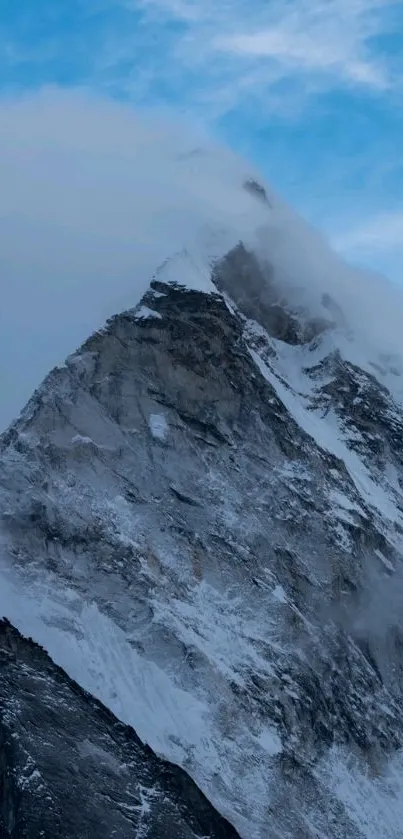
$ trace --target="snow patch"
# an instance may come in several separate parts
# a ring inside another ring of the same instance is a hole
[[[197,255],[197,249],[191,254],[187,249],[183,249],[165,261],[155,274],[155,279],[168,285],[173,285],[205,293],[217,293],[217,290],[211,281],[211,270],[209,262]]]
[[[135,317],[142,320],[147,319],[162,319],[162,315],[158,312],[142,304],[135,312]]]
[[[374,553],[380,560],[385,567],[389,572],[394,572],[395,569],[393,565],[390,561],[379,549],[375,549]]]
[[[276,585],[272,592],[273,599],[274,598],[280,603],[284,604],[288,603],[288,600],[285,592],[283,587],[280,585]]]
[[[281,754],[282,750],[282,745],[281,740],[279,736],[276,731],[272,728],[264,728],[260,733],[257,738],[256,738],[259,744],[269,755],[274,756]]]
[[[403,751],[398,752],[386,764],[372,767],[371,774],[358,763],[354,764],[340,749],[334,746],[326,760],[322,762],[315,773],[319,782],[328,788],[344,805],[349,816],[356,826],[358,835],[364,839],[397,839],[397,825],[403,825]]]
[[[332,488],[329,492],[328,496],[331,504],[330,514],[344,522],[352,525],[357,524],[357,519],[353,517],[356,514],[364,519],[368,519],[368,517],[362,508],[354,502],[344,493],[339,490]]]
[[[151,414],[149,418],[149,426],[152,436],[156,439],[163,441],[165,440],[167,435],[168,429],[168,424],[164,414]]]

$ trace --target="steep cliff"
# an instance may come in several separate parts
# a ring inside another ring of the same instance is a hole
[[[166,836],[231,836],[230,829],[207,806],[190,781],[183,792],[184,775],[160,763],[90,698],[71,686],[67,676],[99,700],[157,754],[185,769],[220,813],[247,839],[397,839],[401,826],[403,713],[402,692],[403,638],[399,608],[387,609],[391,591],[399,590],[402,524],[402,409],[379,371],[355,364],[346,352],[350,340],[327,300],[319,317],[279,294],[270,265],[240,243],[211,268],[211,289],[185,287],[188,255],[166,262],[138,307],[114,317],[59,368],[52,371],[20,417],[0,439],[2,580],[0,610],[19,630],[41,644],[66,675],[51,676],[61,689],[47,691],[58,726],[63,725],[63,691],[73,691],[91,733],[73,729],[71,749],[83,759],[82,776],[96,791],[80,804],[88,819],[104,818],[110,835],[124,836],[124,804],[109,805],[89,767],[94,756],[81,751],[116,730],[112,761],[124,762],[123,748],[136,751],[163,791],[168,783],[170,805],[180,822]],[[71,759],[59,728],[56,741],[64,774]],[[45,764],[50,760],[38,740],[34,748]],[[165,808],[157,798],[154,826]],[[20,681],[15,682],[16,703],[22,701]],[[199,830],[190,818],[208,819]],[[42,671],[29,664],[39,684]],[[73,794],[63,773],[65,796]],[[54,667],[35,651],[48,671]],[[105,728],[96,736],[98,717]]]

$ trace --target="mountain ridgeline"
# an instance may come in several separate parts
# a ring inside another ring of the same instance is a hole
[[[345,349],[354,344],[336,302],[326,296],[321,317],[293,304],[279,288],[271,265],[240,243],[211,267],[211,291],[184,285],[187,255],[181,256],[177,282],[174,262],[157,272],[139,306],[114,316],[44,381],[21,414],[0,439],[0,539],[1,543],[0,642],[0,836],[5,839],[99,839],[106,838],[171,839],[393,839],[403,836],[403,623],[400,607],[403,512],[403,409],[382,376],[395,375],[384,358],[380,368],[358,365]],[[263,202],[269,200],[252,182],[244,186]]]

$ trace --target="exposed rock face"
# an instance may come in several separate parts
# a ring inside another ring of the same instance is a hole
[[[218,289],[228,294],[235,303],[244,316],[260,324],[270,336],[292,345],[308,343],[333,325],[333,321],[324,319],[301,318],[301,312],[293,311],[286,303],[274,281],[274,273],[270,264],[262,264],[256,256],[245,248],[242,242],[216,265],[213,272],[213,280]]]
[[[244,189],[264,203],[271,207],[271,204],[268,198],[267,193],[264,187],[258,182],[253,178],[248,178],[244,183]]]
[[[9,581],[18,580],[36,602],[35,636],[66,671],[105,704],[155,750],[186,769],[217,808],[246,839],[317,839],[373,839],[361,816],[371,806],[380,839],[399,836],[393,809],[389,804],[388,767],[398,760],[403,743],[402,642],[398,616],[375,633],[361,615],[369,584],[386,582],[400,558],[401,504],[398,486],[380,474],[387,460],[401,478],[400,412],[378,381],[322,348],[332,322],[307,322],[276,297],[267,268],[240,246],[213,270],[217,293],[205,294],[155,280],[139,308],[114,317],[60,368],[53,371],[1,442],[1,536]],[[16,621],[21,594],[13,592],[7,616]],[[378,442],[376,464],[368,454],[369,436]],[[361,810],[348,797],[354,781]]]
[[[310,377],[319,383],[315,398],[315,406],[325,412],[333,406],[348,432],[351,448],[358,452],[366,464],[372,467],[376,466],[381,480],[381,475],[388,462],[394,462],[401,468],[403,464],[403,418],[400,410],[385,387],[381,385],[375,376],[342,359],[339,352],[335,352],[310,370]]]
[[[0,836],[9,839],[101,839],[139,837],[161,839],[171,836],[192,839],[203,836],[220,839],[236,839],[236,831],[217,814],[186,773],[156,757],[138,738],[132,730],[118,721],[111,713],[66,676],[32,640],[24,639],[9,623],[1,621],[0,629]]]

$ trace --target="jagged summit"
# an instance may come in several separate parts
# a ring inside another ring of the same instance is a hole
[[[0,439],[1,578],[0,611],[21,632],[46,648],[53,661],[162,757],[183,768],[243,839],[294,838],[395,839],[399,835],[403,736],[402,695],[402,630],[399,610],[388,613],[388,592],[399,584],[403,526],[400,439],[402,409],[375,375],[350,362],[340,348],[341,327],[325,314],[320,322],[279,292],[270,264],[239,242],[209,272],[185,249],[158,271],[139,305],[113,317],[44,381],[17,422]]]
[[[25,103],[12,105],[5,129],[16,156],[11,206],[3,206],[5,258],[0,357],[7,361],[0,408],[1,428],[38,387],[19,417],[0,438],[0,615],[9,621],[0,624],[0,839],[75,839],[81,835],[189,839],[239,834],[242,839],[393,839],[401,837],[403,788],[402,464],[403,398],[402,292],[383,280],[347,264],[250,167],[227,151],[187,136],[184,127],[160,126],[111,105],[107,131],[97,103],[65,94],[56,116],[50,90],[34,100],[42,118],[26,155]],[[41,179],[52,186],[39,214],[32,165],[41,161]]]

